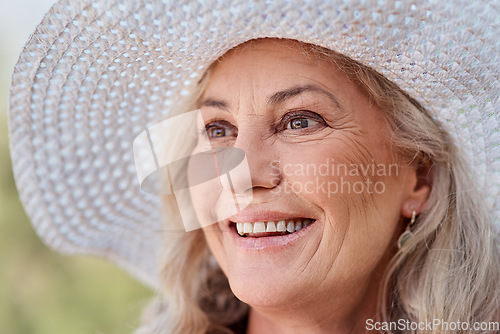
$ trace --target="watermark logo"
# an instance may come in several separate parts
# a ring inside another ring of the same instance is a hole
[[[194,230],[230,217],[250,204],[252,200],[252,191],[250,173],[247,159],[243,150],[232,147],[213,147],[204,130],[204,124],[199,109],[188,113],[184,113],[155,124],[139,134],[133,142],[133,147],[136,170],[140,186],[143,191],[156,195],[175,195],[180,214],[186,231]],[[196,219],[196,207],[204,206],[206,198],[219,198],[226,197],[224,210],[218,210],[215,215],[207,219]],[[197,200],[197,204],[193,203],[193,194],[207,194],[208,191],[211,195]],[[237,186],[234,181],[237,180]]]
[[[133,142],[133,147],[136,170],[139,183],[142,190],[150,194],[159,195],[174,195],[185,230],[190,231],[227,219],[247,207],[253,200],[252,183],[249,165],[244,151],[238,148],[229,146],[215,146],[220,141],[211,141],[208,137],[200,110],[181,114],[152,125],[138,135]],[[327,158],[323,161],[314,163],[284,163],[277,160],[271,162],[273,184],[279,184],[281,178],[286,177],[287,182],[270,190],[274,195],[281,195],[288,192],[306,194],[326,194],[330,196],[336,194],[358,195],[363,194],[381,194],[386,192],[385,176],[399,176],[399,166],[395,164],[368,163],[362,164],[340,162],[332,158]]]
[[[327,158],[323,163],[298,163],[282,164],[278,161],[273,161],[272,166],[274,174],[274,183],[277,184],[284,175],[291,180],[288,187],[277,188],[273,189],[274,194],[293,192],[297,193],[316,194],[325,194],[329,197],[335,194],[351,194],[355,195],[366,194],[383,194],[386,190],[386,185],[382,178],[389,176],[399,176],[399,165],[395,163],[391,164],[374,163],[362,164],[337,162],[332,158]]]
[[[378,332],[383,331],[413,331],[411,332],[429,331],[443,333],[469,332],[470,331],[478,333],[494,331],[500,331],[500,322],[476,322],[446,321],[442,319],[433,319],[424,321],[416,322],[405,319],[400,319],[396,321],[384,322],[378,322],[372,319],[367,319],[365,325],[366,330]]]

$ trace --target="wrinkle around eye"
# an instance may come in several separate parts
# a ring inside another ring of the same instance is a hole
[[[298,132],[304,132],[307,128],[303,130],[292,130],[284,131],[278,134],[279,137],[289,142],[298,143],[310,143],[320,141],[325,139],[335,134],[336,129],[325,126],[321,129],[313,130],[308,133],[303,133],[299,134]]]
[[[353,127],[354,127],[352,115],[347,113],[330,112],[322,115],[322,116],[327,124],[331,127],[337,129],[347,129]]]

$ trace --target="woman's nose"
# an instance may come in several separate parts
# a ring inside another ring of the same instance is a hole
[[[235,177],[232,177],[232,181],[235,192],[240,193],[252,189],[262,188],[267,189],[271,189],[277,186],[281,180],[281,175],[278,163],[278,157],[274,145],[267,140],[263,139],[258,133],[240,130],[233,147],[244,152],[249,174],[245,176],[244,173],[235,173]]]

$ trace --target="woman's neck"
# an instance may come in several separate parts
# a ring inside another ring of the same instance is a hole
[[[367,319],[374,319],[377,312],[377,291],[372,291],[368,290],[366,295],[357,302],[351,303],[332,305],[310,305],[309,307],[295,308],[286,308],[274,310],[264,310],[251,308],[248,321],[247,334],[333,334],[340,334],[363,333],[366,331],[366,323]]]

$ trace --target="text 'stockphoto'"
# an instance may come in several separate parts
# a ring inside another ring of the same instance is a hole
[[[60,0],[51,8],[25,45],[14,70],[9,103],[10,149],[19,196],[36,232],[48,246],[62,253],[97,255],[111,261],[154,290],[157,295],[145,309],[136,334],[311,334],[386,333],[391,334],[500,333],[500,185],[499,42],[500,7],[492,1],[293,0],[261,1]]]

